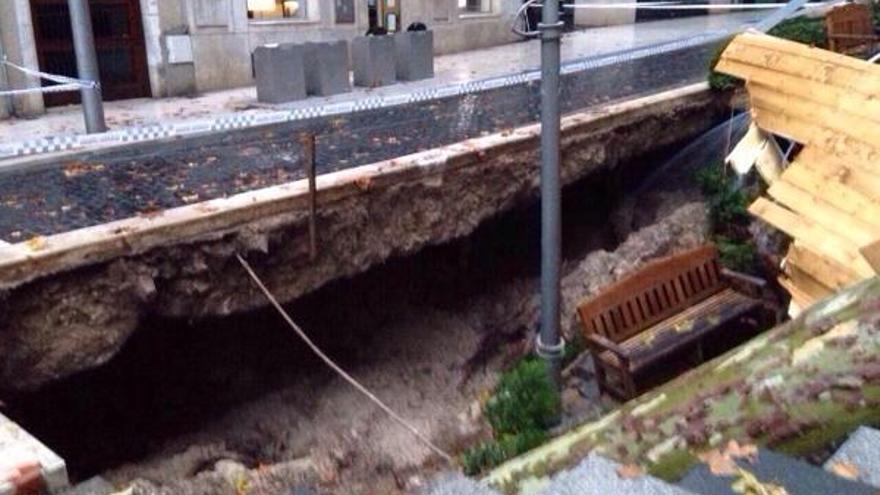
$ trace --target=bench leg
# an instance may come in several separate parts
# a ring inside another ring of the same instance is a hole
[[[629,370],[621,370],[622,378],[624,383],[625,389],[625,394],[627,399],[635,398],[638,394],[637,389],[633,375],[631,374]]]

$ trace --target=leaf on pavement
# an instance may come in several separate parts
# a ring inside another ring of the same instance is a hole
[[[842,461],[836,461],[829,466],[830,471],[836,475],[844,478],[853,480],[858,479],[860,472],[858,466],[850,462]]]
[[[639,465],[630,463],[632,464],[621,465],[617,469],[617,473],[620,478],[625,479],[631,479],[640,477],[645,474],[643,469]]]

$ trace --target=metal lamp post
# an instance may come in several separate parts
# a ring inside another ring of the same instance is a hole
[[[69,9],[78,74],[80,79],[93,81],[98,84],[92,87],[82,88],[81,95],[86,129],[87,133],[98,133],[107,131],[104,115],[98,66],[88,0],[68,0]]]
[[[560,287],[561,233],[560,134],[560,114],[559,97],[560,75],[560,38],[563,25],[559,18],[559,0],[543,0],[542,21],[539,25],[541,40],[541,201],[542,260],[541,265],[541,327],[537,342],[537,353],[549,363],[554,380],[559,384],[560,365],[565,345],[560,336]]]

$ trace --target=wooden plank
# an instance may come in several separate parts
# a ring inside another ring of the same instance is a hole
[[[858,91],[856,87],[848,86],[844,87],[829,85],[819,73],[814,73],[811,79],[733,60],[726,60],[722,66],[728,69],[739,77],[751,83],[755,83],[770,87],[787,94],[831,106],[837,107],[841,110],[871,120],[880,121],[880,101],[876,97],[878,92],[877,88],[871,88],[871,93],[866,94]]]
[[[869,245],[862,248],[861,251],[862,255],[866,258],[868,262],[873,268],[876,274],[880,274],[880,240],[878,240],[873,243]]]
[[[876,228],[880,228],[880,203],[873,201],[858,190],[848,187],[835,174],[828,174],[824,176],[799,160],[795,160],[782,175],[781,180],[797,187],[815,196],[820,197],[847,214],[867,223]]]
[[[798,156],[795,161],[796,166],[807,169],[821,176],[829,183],[836,182],[842,184],[849,189],[868,199],[873,203],[880,204],[880,176],[867,172],[861,167],[848,165],[844,162],[837,160],[817,148],[810,147],[803,150]]]
[[[748,208],[751,213],[793,237],[818,254],[829,258],[845,266],[850,266],[861,277],[867,278],[873,276],[874,271],[858,251],[858,247],[851,242],[823,228],[809,219],[796,214],[764,198],[760,198]]]
[[[878,189],[874,187],[880,178],[880,160],[880,156],[872,157],[870,162],[858,160],[847,160],[846,155],[836,148],[832,149],[815,146],[811,146],[804,149],[798,154],[797,159],[806,161],[815,167],[831,166],[837,168],[842,169],[848,174],[858,175],[858,182],[865,181],[872,186],[866,190],[874,191]],[[880,200],[880,193],[869,193],[868,196],[875,201]],[[858,183],[854,182],[848,186],[855,188]],[[845,146],[845,141],[840,146]]]
[[[799,269],[796,265],[786,266],[785,272],[789,279],[799,290],[805,294],[812,300],[817,301],[825,298],[831,295],[835,292],[832,288],[828,287],[817,280],[804,271]]]
[[[863,246],[880,237],[880,230],[867,223],[860,220],[835,207],[826,201],[820,196],[815,196],[787,182],[777,181],[768,190],[769,195],[796,213],[808,218],[827,230],[847,239],[857,246]]]
[[[808,308],[818,301],[808,295],[789,279],[785,277],[780,276],[777,280],[782,287],[790,294],[794,303],[802,310]]]
[[[809,122],[793,117],[785,112],[777,109],[759,108],[752,108],[752,114],[754,119],[762,129],[805,145],[815,146],[822,149],[823,153],[835,157],[837,161],[871,170],[874,160],[880,159],[880,152],[872,145],[851,139],[816,122]]]
[[[824,285],[833,289],[841,289],[851,285],[862,278],[847,266],[838,263],[833,260],[815,253],[802,245],[799,241],[795,241],[789,248],[785,263],[795,265],[804,272],[809,274]]]
[[[758,83],[750,82],[747,87],[751,98],[752,105],[757,107],[785,113],[806,122],[818,122],[827,128],[846,135],[870,145],[880,142],[880,123],[841,111],[837,108],[824,105],[820,103],[785,94]]]
[[[830,64],[834,66],[851,69],[875,76],[880,76],[880,67],[856,58],[835,53],[831,51],[813,47],[800,43],[772,36],[755,33],[743,33],[735,38],[728,47],[736,47],[743,46],[767,49],[780,54],[789,56],[784,58],[800,57],[810,62]]]

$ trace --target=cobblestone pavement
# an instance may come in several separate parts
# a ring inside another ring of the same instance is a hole
[[[291,181],[304,177],[296,136],[303,131],[317,134],[317,161],[320,174],[400,156],[537,121],[539,116],[539,82],[533,82],[484,92],[334,117],[320,118],[164,143],[135,146],[125,150],[94,153],[85,159],[0,175],[0,239],[14,243],[39,235],[49,235]],[[703,80],[715,46],[707,44],[562,76],[562,108],[567,112]]]

